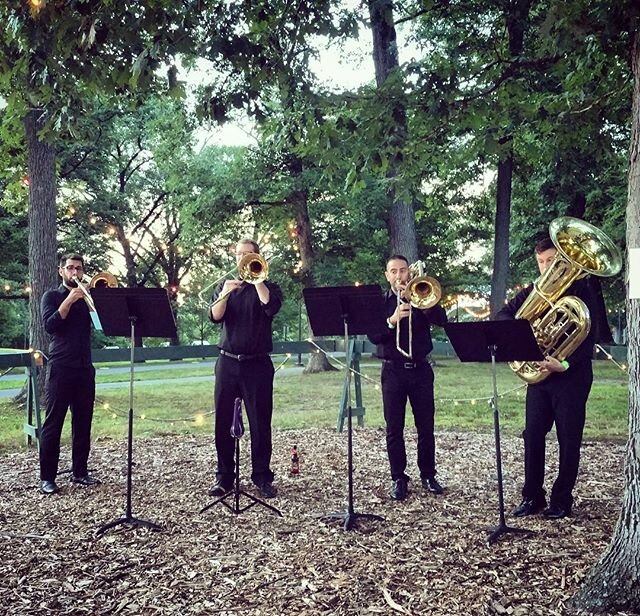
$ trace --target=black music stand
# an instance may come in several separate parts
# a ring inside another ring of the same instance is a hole
[[[507,526],[505,519],[501,455],[496,362],[523,361],[542,361],[544,357],[538,346],[529,321],[522,319],[514,320],[450,323],[443,326],[461,362],[491,362],[493,390],[493,396],[490,403],[493,409],[499,508],[499,525],[490,531],[487,542],[490,546],[497,541],[500,536],[509,532],[519,534],[533,534],[534,531]]]
[[[242,420],[242,402],[241,398],[236,398],[234,404],[234,411],[232,423],[230,430],[231,437],[235,440],[235,472],[234,487],[216,500],[203,507],[199,512],[202,513],[219,503],[225,506],[235,514],[238,514],[258,504],[267,508],[282,517],[282,513],[277,508],[250,494],[240,488],[240,448],[239,443],[244,433],[244,428]],[[251,502],[240,508],[240,496],[247,498]],[[226,502],[226,498],[233,497],[233,506]]]
[[[133,516],[131,503],[132,489],[132,470],[133,424],[134,415],[133,406],[133,393],[135,350],[135,336],[172,338],[177,335],[175,321],[166,289],[153,288],[95,288],[90,291],[106,335],[113,336],[130,336],[130,374],[129,395],[127,460],[127,484],[126,507],[124,516],[102,525],[96,532],[99,536],[109,529],[121,524],[133,527],[144,527],[159,531],[162,527],[154,523]]]
[[[303,289],[303,294],[311,329],[316,336],[331,336],[344,335],[345,353],[345,379],[347,395],[348,511],[338,512],[320,516],[321,519],[338,519],[344,521],[343,528],[349,531],[359,518],[383,520],[382,516],[355,512],[353,502],[353,446],[352,423],[351,382],[351,359],[349,351],[349,335],[377,333],[386,329],[385,312],[382,289],[379,285],[361,286],[310,288]]]

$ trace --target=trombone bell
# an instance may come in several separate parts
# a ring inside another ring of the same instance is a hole
[[[397,304],[400,305],[401,301],[406,301],[413,308],[424,310],[435,306],[440,301],[442,294],[441,284],[434,278],[423,274],[424,265],[420,260],[409,266],[410,278],[403,292],[397,289]],[[403,349],[400,342],[400,322],[396,328],[396,348],[402,355],[408,358],[412,359],[412,313],[410,310],[408,318],[409,340],[409,346],[408,350]]]
[[[99,330],[103,329],[99,319],[93,299],[90,293],[90,289],[95,288],[115,288],[119,285],[117,279],[111,272],[106,271],[95,274],[88,283],[84,283],[77,275],[73,277],[77,284],[84,294],[84,299],[90,313],[91,319],[94,325],[95,329]]]
[[[105,271],[94,275],[90,280],[88,284],[89,288],[102,288],[106,287],[111,288],[118,288],[118,282],[116,276],[109,272]]]
[[[239,261],[237,268],[239,278],[251,284],[258,284],[265,281],[268,277],[268,264],[264,257],[257,253],[252,253],[243,256]]]
[[[436,305],[440,300],[442,293],[440,284],[435,278],[427,276],[419,276],[410,280],[403,294],[404,299],[410,303],[412,307],[420,309],[427,309]]]
[[[244,255],[238,262],[237,269],[238,278],[247,283],[255,285],[265,281],[268,277],[268,272],[269,268],[268,263],[264,257],[256,252]],[[231,292],[220,294],[218,298],[209,307],[209,309],[221,302],[227,300]],[[229,272],[218,281],[218,282],[224,278]]]

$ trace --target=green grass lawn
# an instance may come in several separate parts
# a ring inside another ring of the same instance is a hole
[[[212,399],[213,379],[199,383],[178,383],[176,377],[211,375],[211,368],[199,368],[190,370],[137,372],[134,391],[135,431],[137,438],[165,434],[188,433],[208,433],[212,431]],[[436,368],[436,430],[491,431],[493,426],[493,416],[488,401],[492,391],[491,373],[488,364],[462,364],[452,359],[439,359]],[[273,425],[275,429],[295,429],[311,427],[335,428],[343,386],[344,375],[341,371],[311,375],[281,375],[275,381]],[[627,438],[628,376],[610,362],[596,361],[594,365],[595,378],[588,405],[585,435],[586,439],[607,439],[622,440]],[[129,399],[128,387],[98,391],[93,428],[94,439],[122,439],[126,437]],[[505,433],[515,434],[522,431],[525,387],[506,365],[498,365],[498,390],[500,394],[501,427]],[[378,387],[380,364],[374,360],[362,363],[363,381],[363,401],[366,411],[365,426],[383,426],[381,393]],[[24,415],[11,401],[0,402],[0,450],[12,450],[23,446],[25,438],[22,431]],[[118,374],[98,380],[128,381],[129,374]],[[164,379],[166,384],[145,384],[145,379]],[[65,439],[69,438],[69,421],[66,421]]]

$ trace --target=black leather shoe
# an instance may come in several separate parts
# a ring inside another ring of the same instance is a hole
[[[401,501],[406,499],[408,495],[408,483],[406,479],[402,478],[400,479],[394,480],[390,493],[391,499]]]
[[[523,517],[536,514],[542,511],[546,506],[546,500],[523,499],[523,500],[520,504],[511,514],[515,517]]]
[[[44,494],[49,495],[53,494],[59,491],[58,487],[54,481],[42,480],[40,487],[40,492]]]
[[[219,497],[223,496],[232,490],[232,484],[229,484],[218,479],[208,491],[209,496]]]
[[[96,478],[87,474],[81,477],[77,477],[73,476],[71,480],[73,483],[84,486],[93,486],[98,485],[102,482]]]
[[[261,497],[267,499],[274,498],[277,494],[277,490],[270,481],[265,481],[263,482],[259,482],[255,484]]]
[[[422,485],[424,489],[436,495],[441,495],[444,493],[444,489],[442,485],[433,477],[431,478],[425,478],[421,480]]]
[[[570,516],[571,514],[571,509],[566,507],[557,506],[552,504],[548,508],[544,509],[543,514],[544,518],[552,520],[559,519]]]

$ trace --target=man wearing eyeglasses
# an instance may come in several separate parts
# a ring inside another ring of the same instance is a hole
[[[72,482],[86,487],[100,483],[97,479],[89,475],[87,466],[90,449],[90,436],[95,394],[95,370],[91,362],[91,320],[82,289],[78,285],[76,280],[84,276],[84,260],[79,254],[68,254],[61,257],[58,272],[63,281],[57,289],[48,291],[43,295],[41,305],[45,329],[50,337],[46,382],[47,399],[46,404],[46,414],[39,438],[41,492],[48,495],[60,491],[56,481],[59,460],[61,434],[67,410],[71,409],[72,421]]]
[[[210,308],[210,317],[213,322],[223,324],[219,345],[220,355],[215,367],[215,440],[217,455],[216,482],[209,491],[210,496],[222,496],[232,489],[235,476],[234,455],[234,442],[230,432],[233,416],[235,398],[241,398],[244,402],[250,429],[252,473],[251,478],[263,498],[276,497],[276,490],[273,484],[274,475],[270,467],[272,448],[271,425],[273,405],[273,386],[274,368],[269,354],[272,350],[272,321],[282,305],[282,293],[278,285],[268,280],[252,284],[237,279],[224,281],[213,294],[212,302],[222,298]],[[237,265],[245,255],[260,253],[258,244],[250,239],[241,239],[236,246],[235,255]]]

